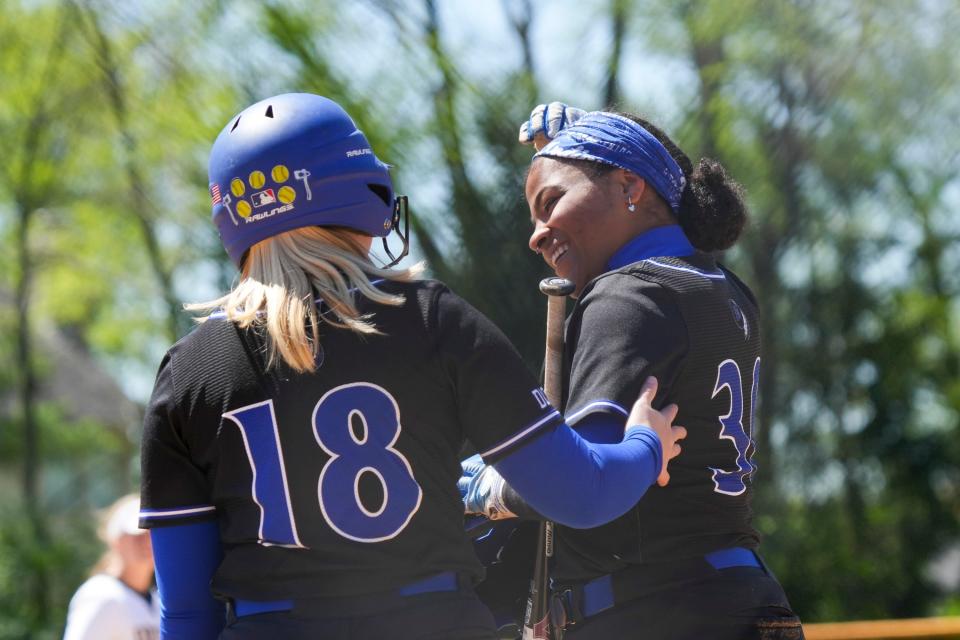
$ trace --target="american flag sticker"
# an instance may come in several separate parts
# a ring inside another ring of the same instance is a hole
[[[213,182],[210,186],[210,192],[212,200],[212,205],[216,205],[221,203],[222,201],[219,185]]]

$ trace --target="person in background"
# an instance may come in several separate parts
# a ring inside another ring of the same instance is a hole
[[[154,567],[150,537],[147,531],[138,527],[140,501],[137,495],[131,494],[120,498],[107,509],[99,534],[108,548],[91,571],[91,577],[82,584],[70,601],[64,636],[64,640],[155,640],[159,638],[160,607],[153,587]]]

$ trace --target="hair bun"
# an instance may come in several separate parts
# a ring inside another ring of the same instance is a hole
[[[688,183],[682,197],[679,215],[680,224],[691,243],[698,249],[705,252],[713,252],[727,249],[735,244],[746,223],[747,211],[743,199],[743,188],[730,178],[720,163],[712,159],[702,158],[688,179]]]

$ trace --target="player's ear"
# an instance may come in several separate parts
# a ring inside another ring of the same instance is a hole
[[[647,188],[647,181],[642,178],[633,172],[623,169],[624,191],[625,195],[631,196],[629,198],[635,202],[641,199]]]
[[[635,203],[639,202],[646,190],[646,181],[635,173],[625,169],[617,169],[613,174],[613,178],[622,190],[624,200]]]

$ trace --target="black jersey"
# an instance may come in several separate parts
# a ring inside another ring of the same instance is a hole
[[[653,562],[701,555],[718,549],[736,546],[755,548],[759,539],[751,524],[752,432],[760,365],[760,333],[755,300],[747,287],[708,255],[698,254],[684,258],[657,258],[640,261],[596,278],[585,288],[568,321],[566,337],[564,406],[568,424],[572,426],[594,411],[626,417],[647,375],[656,375],[660,384],[656,406],[677,403],[681,409],[674,423],[687,427],[681,455],[670,462],[671,481],[666,488],[652,486],[634,509],[611,523],[588,531],[559,527],[556,577],[573,581],[610,573],[630,563]]]
[[[171,348],[162,362],[145,421],[142,454],[142,527],[154,527],[217,518],[225,555],[213,579],[213,590],[224,596],[256,600],[318,596],[354,596],[388,591],[426,576],[449,570],[480,575],[482,571],[464,534],[463,506],[456,484],[461,472],[457,453],[467,437],[490,463],[533,437],[562,422],[510,343],[491,322],[438,282],[404,284],[389,282],[377,286],[406,297],[404,306],[390,307],[358,300],[362,313],[372,313],[381,335],[363,336],[345,329],[324,328],[320,367],[312,374],[296,374],[281,366],[265,373],[263,340],[252,331],[241,331],[227,320],[209,320]]]

